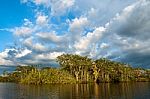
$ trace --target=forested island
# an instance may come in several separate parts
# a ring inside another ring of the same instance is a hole
[[[77,83],[99,83],[103,82],[107,83],[112,82],[136,82],[138,81],[143,82],[150,81],[150,70],[148,69],[138,68],[134,68],[131,66],[130,65],[119,62],[112,61],[104,58],[101,58],[97,60],[93,60],[85,56],[76,55],[70,54],[64,54],[62,55],[57,57],[57,62],[59,63],[60,67],[56,68],[48,67],[39,68],[35,66],[17,66],[16,70],[14,72],[8,73],[5,70],[2,76],[0,76],[0,82],[12,82],[24,84],[33,84],[37,85],[42,84],[63,84],[72,83],[70,84]]]

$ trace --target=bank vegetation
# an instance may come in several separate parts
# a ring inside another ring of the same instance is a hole
[[[137,82],[137,81],[141,82],[146,81],[150,81],[150,70],[141,68],[134,68],[131,66],[130,65],[119,62],[112,61],[105,58],[101,58],[97,60],[93,60],[85,56],[76,55],[68,54],[64,54],[62,55],[57,57],[57,62],[59,63],[60,67],[56,68],[46,67],[41,68],[34,66],[17,66],[16,70],[13,72],[9,73],[8,74],[6,70],[1,77],[0,75],[0,82],[12,82],[26,84],[37,84],[35,85],[42,84],[57,84],[76,83],[99,83],[106,82],[104,83],[115,82]]]

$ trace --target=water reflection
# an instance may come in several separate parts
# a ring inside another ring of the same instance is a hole
[[[138,82],[140,83],[124,83],[114,84],[110,83],[90,84],[76,84],[70,85],[72,84],[60,85],[44,85],[40,86],[28,85],[24,85],[9,83],[0,83],[0,99],[149,99],[150,95],[150,83],[146,82],[142,83]]]

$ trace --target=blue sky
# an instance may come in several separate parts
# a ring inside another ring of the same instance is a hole
[[[1,0],[0,7],[0,59],[1,60],[0,65],[14,65],[37,64],[49,64],[51,65],[56,64],[55,58],[63,53],[77,54],[90,57],[90,58],[97,59],[104,57],[112,60],[124,62],[131,65],[136,66],[141,66],[147,68],[149,68],[150,63],[148,59],[150,58],[150,33],[150,20],[149,16],[150,10],[150,0],[113,0],[73,0]]]
[[[32,12],[33,12],[31,8],[25,5],[21,4],[20,0],[1,0],[0,3],[1,1],[0,6],[0,29],[11,28],[16,27],[14,26],[19,26],[23,23],[23,19],[26,17],[27,18],[32,18],[33,14]],[[6,47],[10,45],[15,41],[13,37],[13,33],[11,33],[7,31],[2,31],[1,29],[0,34],[0,51],[3,51]]]

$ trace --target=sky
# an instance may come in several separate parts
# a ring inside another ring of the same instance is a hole
[[[150,0],[1,0],[0,3],[0,65],[27,65],[31,64],[56,65],[56,57],[60,55],[68,53],[71,54],[76,54],[89,57],[93,59],[106,58],[116,61],[122,62],[133,65],[135,67],[139,67],[150,68],[150,8]]]

